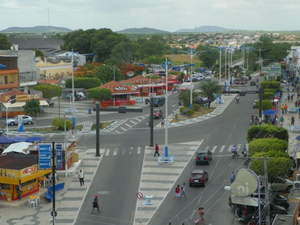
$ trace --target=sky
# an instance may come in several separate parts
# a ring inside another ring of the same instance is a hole
[[[300,0],[193,0],[0,0],[0,31],[9,27],[30,27],[42,25],[47,26],[65,27],[73,30],[84,29],[82,30],[93,29],[109,28],[113,31],[118,31],[129,28],[141,28],[145,27],[158,29],[166,31],[174,32],[180,29],[194,29],[197,27],[210,25],[233,29],[274,31],[291,30],[299,30],[300,12]]]

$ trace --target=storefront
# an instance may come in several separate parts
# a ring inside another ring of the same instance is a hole
[[[51,173],[51,170],[38,170],[38,157],[34,155],[26,155],[18,153],[9,153],[4,155],[0,155],[0,188],[1,186],[0,194],[0,199],[7,201],[17,200],[19,194],[18,190],[18,186],[21,185],[21,196],[24,197],[31,194],[39,191],[39,178],[47,174]]]
[[[104,108],[110,105],[120,106],[121,105],[134,105],[135,103],[135,101],[130,99],[131,96],[137,96],[139,95],[139,91],[137,86],[135,85],[123,85],[120,83],[115,81],[111,81],[99,87],[100,88],[105,88],[110,90],[112,94],[113,98],[113,99],[108,100],[104,100],[101,102],[101,106]]]

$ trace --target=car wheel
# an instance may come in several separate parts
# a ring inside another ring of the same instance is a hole
[[[192,184],[190,182],[189,187],[192,187]]]
[[[207,165],[211,164],[209,163],[211,162],[207,161]]]
[[[286,190],[289,191],[294,187],[292,186],[288,186]]]
[[[29,126],[31,123],[32,125],[32,121],[28,121]]]
[[[198,161],[197,163],[196,161],[196,165],[199,165]]]
[[[13,122],[10,123],[11,127],[12,126],[16,124]]]

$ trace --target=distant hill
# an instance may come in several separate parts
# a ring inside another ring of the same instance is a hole
[[[180,33],[178,32],[185,33],[191,33],[196,32],[201,33],[218,32],[224,32],[237,31],[237,29],[231,29],[215,26],[211,26],[207,25],[209,26],[203,26],[197,27],[193,29],[181,29],[174,32],[178,33],[176,32]]]
[[[154,33],[170,33],[170,32],[157,29],[149,28],[145,27],[143,28],[130,28],[119,31],[115,31],[118,33],[132,33],[130,34],[137,33],[141,33],[145,34]]]
[[[36,26],[34,27],[10,27],[4,30],[0,31],[0,32],[5,33],[63,33],[72,32],[72,30],[64,27],[45,26]]]

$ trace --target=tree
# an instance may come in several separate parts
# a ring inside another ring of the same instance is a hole
[[[8,39],[6,35],[2,34],[0,34],[0,49],[3,50],[10,50],[11,45],[12,45]]]
[[[267,152],[271,150],[274,150],[284,152],[288,149],[288,142],[284,140],[282,140],[275,138],[263,138],[259,139],[256,139],[252,140],[249,144],[249,149],[248,151],[250,155],[252,155],[258,152]]]
[[[44,98],[48,99],[52,99],[54,97],[60,97],[62,94],[62,88],[60,86],[48,84],[40,84],[36,86],[35,85],[34,90],[43,92],[42,93]]]
[[[268,124],[264,124],[262,125],[255,125],[248,129],[247,137],[247,141],[250,142],[254,139],[265,138],[276,138],[287,141],[289,140],[289,134],[287,129],[273,125]]]
[[[118,44],[112,49],[111,56],[117,59],[121,62],[126,64],[130,64],[136,57],[136,53],[138,48],[135,44],[128,42],[122,42]]]
[[[24,106],[23,107],[23,108],[25,112],[25,114],[31,115],[32,116],[36,116],[36,114],[40,112],[40,104],[39,100],[35,99],[32,99],[28,101],[27,100]]]
[[[139,57],[140,59],[144,59],[150,56],[162,56],[163,54],[164,46],[161,44],[157,42],[149,40],[147,40],[139,44]]]
[[[196,52],[197,56],[202,62],[203,63],[202,66],[208,68],[212,68],[216,63],[219,59],[219,54],[217,50],[204,50],[204,48],[197,48],[197,51],[199,51],[199,53]],[[207,51],[205,52],[200,52],[202,51]]]
[[[267,110],[272,109],[273,105],[271,101],[269,100],[262,100],[262,109],[263,111]],[[259,101],[256,101],[255,106],[256,109],[260,108],[259,107],[259,103],[260,105]]]
[[[190,90],[184,90],[186,91],[181,91],[179,96],[179,100],[183,103],[183,106],[189,106],[190,102]],[[196,97],[196,93],[194,92],[193,91],[193,95],[194,99]]]
[[[112,95],[111,91],[105,88],[91,88],[93,89],[89,89],[88,92],[90,98],[94,99],[99,101],[112,99]]]
[[[214,81],[212,82],[204,82],[201,84],[200,85],[200,90],[201,94],[202,94],[208,98],[208,108],[210,108],[210,104],[215,100],[215,95],[218,94],[222,93],[223,88],[224,87],[220,85],[216,82]]]
[[[74,78],[74,87],[77,88],[81,88],[88,89],[98,87],[101,85],[101,82],[99,78]],[[66,88],[72,88],[72,79],[70,78],[66,80]]]

